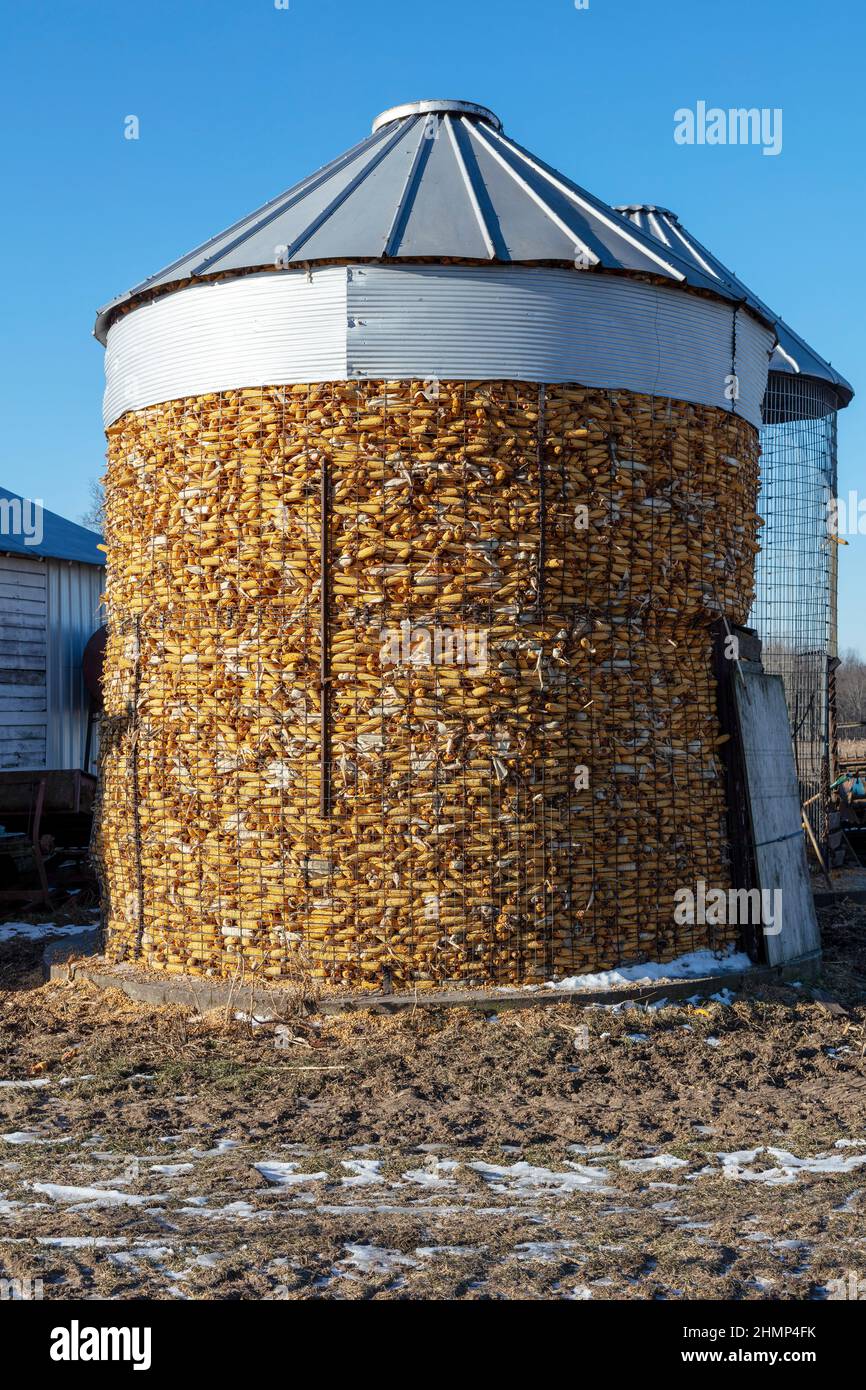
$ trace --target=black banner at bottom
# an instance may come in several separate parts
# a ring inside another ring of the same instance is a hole
[[[534,1347],[533,1357],[567,1371],[570,1364],[586,1366],[588,1350],[611,1370],[682,1368],[700,1378],[706,1370],[758,1366],[768,1374],[800,1367],[826,1374],[849,1365],[863,1335],[863,1320],[857,1296],[824,1302],[589,1302],[583,1303],[466,1301],[453,1303],[370,1300],[378,1309],[350,1300],[312,1299],[259,1302],[128,1301],[124,1302],[18,1301],[0,1304],[0,1332],[4,1346],[26,1347],[28,1370],[50,1380],[98,1374],[100,1369],[144,1375],[169,1371],[208,1375],[288,1373],[290,1346],[334,1372],[333,1344],[319,1340],[322,1331],[346,1332],[346,1355],[355,1347],[360,1363],[369,1362],[369,1347],[384,1345],[369,1334],[410,1336],[416,1327],[427,1348],[421,1370],[431,1377],[437,1373],[433,1345],[454,1365],[477,1363],[482,1370],[512,1372],[515,1346]],[[519,1322],[532,1316],[531,1341],[521,1341]],[[451,1332],[458,1332],[461,1340],[447,1353]],[[391,1369],[406,1368],[406,1349]],[[431,1344],[429,1318],[435,1318],[436,1341]],[[356,1337],[351,1336],[359,1316],[365,1320]]]

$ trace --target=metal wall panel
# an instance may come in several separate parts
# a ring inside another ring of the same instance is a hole
[[[48,709],[47,766],[54,769],[83,769],[88,709],[88,697],[82,674],[82,658],[87,641],[103,621],[99,601],[104,585],[105,571],[100,567],[50,559],[45,566],[48,578],[47,631],[47,705]],[[96,746],[94,739],[90,768],[84,770],[93,771]]]
[[[109,330],[105,362],[104,420],[107,426],[128,410],[186,396],[239,387],[339,379],[346,377],[346,268],[330,267],[311,271],[278,271],[192,286],[145,304],[121,319]]]
[[[184,396],[230,388],[360,378],[518,379],[546,383],[568,382],[661,395],[731,409],[727,390],[736,336],[740,415],[759,426],[773,333],[743,309],[673,287],[654,285],[626,276],[519,266],[383,266],[371,264],[304,272],[274,271],[219,284],[189,287],[133,311],[109,330],[107,359],[106,424],[128,410]]]
[[[349,376],[460,379],[519,379],[548,383],[567,382],[667,396],[731,409],[725,386],[732,369],[733,306],[670,287],[652,285],[631,278],[565,270],[522,267],[385,267],[370,265],[350,268],[349,293]],[[774,335],[746,311],[737,311],[738,412],[758,427]]]

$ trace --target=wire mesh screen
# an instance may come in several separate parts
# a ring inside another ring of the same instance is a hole
[[[515,984],[723,945],[735,935],[724,922],[676,918],[677,890],[729,881],[711,629],[721,614],[742,622],[752,599],[756,525],[757,431],[733,414],[665,399],[519,382],[364,382],[220,392],[132,412],[110,429],[107,504],[109,630],[100,843],[109,894],[110,951],[167,970],[309,976],[337,986],[428,988],[441,981]]]
[[[819,845],[827,844],[831,745],[831,666],[835,651],[836,547],[828,532],[831,500],[836,497],[836,394],[830,386],[812,378],[771,371],[764,405],[759,510],[765,521],[756,575],[756,601],[750,621],[762,637],[764,670],[782,676],[785,685],[802,800]]]

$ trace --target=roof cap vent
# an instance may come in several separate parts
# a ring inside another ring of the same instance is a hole
[[[407,103],[389,108],[376,117],[372,127],[372,133],[393,122],[421,114],[452,114],[481,120],[490,124],[498,131],[502,131],[502,122],[489,108],[468,101],[443,99],[430,99]]]
[[[667,218],[669,222],[679,225],[679,218],[674,212],[667,208],[659,205],[634,203],[636,204],[615,205],[615,210],[623,215],[638,214],[658,214]]]

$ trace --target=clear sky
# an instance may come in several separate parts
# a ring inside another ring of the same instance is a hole
[[[860,396],[840,418],[840,493],[861,487],[866,436],[866,321],[863,271],[866,13],[862,0],[723,0],[592,0],[580,11],[572,0],[364,0],[289,0],[286,9],[262,0],[2,0],[2,182],[6,206],[0,227],[4,273],[0,483],[76,519],[88,505],[88,482],[102,472],[102,349],[91,336],[95,308],[231,223],[363,137],[377,112],[401,101],[442,96],[476,100],[499,113],[509,134],[609,202],[653,201],[677,211],[686,225],[852,381]],[[674,112],[703,100],[710,106],[782,108],[784,144],[776,157],[751,146],[682,146],[674,142]],[[866,534],[841,550],[840,644],[866,650]],[[138,141],[124,139],[124,120],[132,114],[141,122]]]

